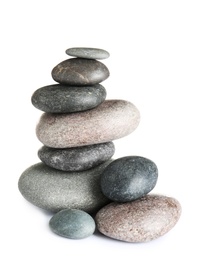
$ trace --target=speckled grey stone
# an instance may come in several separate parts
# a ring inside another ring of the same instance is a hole
[[[102,85],[98,84],[90,86],[74,86],[55,84],[56,85],[51,85],[40,88],[35,91],[32,96],[31,100],[33,105],[37,108],[45,112],[56,113],[65,113],[81,111],[91,109],[97,106],[105,100],[106,96],[106,90]]]
[[[107,67],[102,63],[96,60],[89,59],[73,58],[72,59],[68,59],[60,63],[52,69],[52,76],[55,81],[62,84],[77,85],[94,85],[99,83],[103,81],[109,77],[109,71]]]
[[[66,54],[69,54],[67,55],[80,58],[93,59],[105,59],[109,57],[111,55],[108,52],[102,49],[94,48],[88,48],[82,47],[84,48],[79,47],[77,48],[70,48],[66,50]]]
[[[173,198],[160,195],[148,195],[140,199],[130,202],[124,203],[114,202],[109,204],[101,209],[100,210],[95,217],[97,228],[101,233],[109,237],[120,240],[130,242],[145,242],[150,241],[159,237],[165,234],[171,230],[179,220],[181,213],[181,205],[177,200]]]
[[[100,187],[100,176],[103,170],[111,161],[108,161],[96,167],[89,170],[77,172],[66,172],[54,169],[42,163],[35,164],[23,172],[19,179],[18,186],[21,193],[24,197],[26,199],[33,204],[48,211],[57,212],[63,209],[69,208],[73,208],[83,210],[87,212],[94,212],[99,209],[110,201],[102,194]]]
[[[157,181],[158,175],[158,170],[156,164],[152,161],[146,158],[138,156],[127,156],[118,159],[109,164],[103,172],[101,176],[101,189],[105,196],[114,201],[123,202],[131,201],[140,198],[150,192],[155,186]]]
[[[113,155],[115,151],[114,145],[111,141],[107,143],[98,144],[87,146],[78,147],[63,149],[59,149],[51,148],[44,146],[38,151],[38,155],[41,160],[47,165],[56,169],[67,171],[80,171],[89,169],[98,165],[110,159]]]
[[[122,100],[106,100],[95,108],[90,110],[68,114],[56,114],[44,113],[41,117],[36,129],[36,134],[39,140],[46,146],[54,148],[63,148],[83,146],[107,142],[123,137],[133,132],[139,124],[140,116],[138,109],[130,102]]]
[[[73,209],[64,209],[55,214],[49,221],[49,225],[52,231],[58,235],[72,239],[80,239],[85,238],[93,234],[95,230],[95,223],[93,218],[87,213],[81,210]]]

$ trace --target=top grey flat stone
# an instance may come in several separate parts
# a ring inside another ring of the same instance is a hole
[[[108,52],[102,49],[95,48],[91,48],[79,47],[77,48],[70,48],[66,50],[66,54],[69,54],[67,55],[80,58],[93,59],[105,59],[109,57],[111,55]]]

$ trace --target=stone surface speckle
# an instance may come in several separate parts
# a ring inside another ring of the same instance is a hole
[[[177,200],[173,198],[160,195],[148,195],[142,198],[131,202],[121,203],[117,202],[113,202],[104,207],[100,209],[95,218],[97,227],[100,232],[109,237],[119,240],[130,242],[145,242],[150,241],[159,237],[165,234],[173,228],[179,219],[181,212],[181,205]]]
[[[58,114],[44,113],[41,117],[36,129],[36,134],[39,140],[46,146],[54,148],[63,148],[83,146],[107,142],[121,138],[133,132],[138,126],[140,119],[140,115],[138,109],[130,102],[122,100],[106,100],[95,108],[86,111],[68,114]]]
[[[62,149],[51,148],[44,146],[38,151],[38,155],[41,160],[47,165],[56,169],[67,171],[80,171],[89,169],[103,163],[111,158],[115,152],[115,148],[112,142],[97,144],[93,145],[78,147]]]
[[[139,198],[145,195],[151,191],[155,186],[157,182],[158,174],[158,170],[156,164],[152,161],[146,158],[139,156],[126,156],[113,161],[103,172],[101,176],[101,183],[102,193],[110,199],[114,201],[122,202],[126,202],[134,200]]]
[[[70,48],[66,50],[66,54],[69,54],[67,55],[80,58],[93,59],[105,59],[109,57],[110,55],[106,50],[95,48],[78,47],[76,48]]]
[[[53,232],[61,236],[72,239],[80,239],[85,238],[93,234],[95,230],[95,223],[92,217],[87,213],[81,210],[73,209],[66,209],[62,210],[57,213],[50,219],[49,224],[50,227]]]
[[[51,85],[40,88],[35,91],[32,96],[31,100],[33,105],[37,108],[45,112],[54,113],[66,113],[82,111],[94,108],[100,104],[105,100],[106,96],[106,90],[102,85],[98,84],[90,86],[74,86],[55,84],[56,85]]]
[[[103,81],[108,78],[110,74],[108,68],[102,63],[96,60],[89,59],[73,58],[72,59],[68,59],[58,64],[58,65],[53,68],[52,72],[52,76],[55,81],[62,84],[77,85],[92,85],[97,84]]]
[[[102,164],[89,170],[76,172],[66,172],[54,169],[49,167],[42,163],[35,164],[24,171],[20,177],[18,184],[19,190],[24,197],[26,199],[33,204],[48,211],[57,212],[63,209],[69,208],[73,208],[82,210],[91,213],[96,211],[109,202],[109,200],[102,194],[100,186],[100,176],[103,170],[111,161],[110,160]]]

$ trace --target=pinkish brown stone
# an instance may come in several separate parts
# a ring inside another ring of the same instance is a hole
[[[131,202],[123,203],[119,203],[115,202],[111,203],[99,210],[96,216],[96,222],[98,230],[105,235],[112,238],[124,241],[131,242],[146,242],[157,238],[165,234],[173,228],[179,219],[181,212],[181,207],[179,203],[176,199],[169,197],[158,195],[148,195],[140,199]]]
[[[137,108],[130,102],[122,100],[106,100],[96,108],[82,112],[63,114],[56,114],[44,113],[41,117],[36,129],[36,133],[39,140],[46,146],[56,148],[62,148],[82,146],[107,142],[126,136],[135,130],[139,123],[140,116]]]

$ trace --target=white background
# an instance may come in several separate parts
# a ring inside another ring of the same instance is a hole
[[[1,215],[1,242],[0,259],[64,259],[80,257],[91,259],[112,257],[112,259],[183,259],[200,259],[199,248],[199,181],[200,113],[199,91],[200,79],[200,2],[192,0],[160,0],[120,1],[70,0],[42,1],[9,0],[0,2],[0,58],[1,84],[0,88],[1,134],[1,179],[0,183]],[[55,235],[49,230],[48,223],[51,216],[27,202],[18,191],[17,184],[20,175],[27,167],[39,161],[37,151],[41,146],[35,135],[35,127],[42,112],[32,106],[30,100],[32,94],[37,88],[54,83],[51,74],[52,68],[63,60],[68,58],[64,51],[68,48],[80,46],[102,48],[110,52],[110,58],[102,61],[110,70],[110,78],[101,84],[106,87],[109,99],[126,99],[135,104],[141,112],[141,122],[137,130],[130,135],[115,142],[116,150],[114,158],[130,155],[139,155],[149,158],[157,164],[159,171],[159,179],[153,193],[159,193],[177,198],[182,206],[182,216],[177,225],[166,235],[149,243],[135,244],[116,241],[99,235],[95,235],[83,240],[69,240]]]

